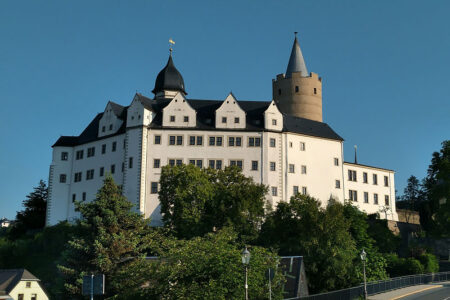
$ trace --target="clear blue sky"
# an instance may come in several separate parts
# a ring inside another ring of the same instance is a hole
[[[297,31],[308,69],[323,77],[323,94],[324,120],[345,138],[345,155],[347,160],[353,160],[353,145],[357,143],[359,162],[396,170],[396,185],[399,192],[403,191],[407,177],[413,174],[420,178],[424,177],[433,151],[439,150],[441,141],[450,138],[450,1],[335,1],[61,1],[16,1],[2,0],[0,4],[0,95],[1,107],[0,130],[0,217],[13,218],[21,206],[21,202],[41,178],[47,180],[53,144],[60,135],[78,135],[97,113],[103,111],[108,99],[127,106],[136,91],[150,96],[157,73],[167,62],[169,37],[175,39],[174,62],[183,75],[189,98],[224,99],[231,89],[238,99],[253,100],[271,100],[271,79],[285,71],[293,40],[293,32]]]

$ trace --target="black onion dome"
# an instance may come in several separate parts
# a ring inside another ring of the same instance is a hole
[[[152,92],[156,95],[157,93],[165,90],[178,91],[185,93],[183,94],[187,94],[185,91],[184,82],[183,78],[180,73],[175,67],[172,59],[172,55],[170,55],[167,64],[159,73],[157,77],[155,82],[155,86]]]

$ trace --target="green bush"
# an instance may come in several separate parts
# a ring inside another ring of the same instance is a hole
[[[424,273],[425,268],[420,261],[414,258],[400,258],[395,254],[385,254],[385,258],[387,262],[387,267],[386,269],[390,277],[396,277],[408,275],[419,274]]]
[[[435,255],[428,253],[426,253],[418,257],[419,262],[420,261],[424,268],[424,272],[427,273],[435,273],[439,271],[439,263],[437,258]]]

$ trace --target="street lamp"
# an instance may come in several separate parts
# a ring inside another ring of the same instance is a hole
[[[250,260],[250,253],[247,249],[247,247],[246,246],[242,253],[242,262],[245,268],[245,299],[248,300],[248,291],[247,274],[247,270]]]
[[[366,262],[366,258],[367,254],[366,253],[363,249],[360,255],[361,259],[363,263],[363,267],[364,281],[364,296],[366,300],[368,296],[367,293],[366,274],[365,266]]]

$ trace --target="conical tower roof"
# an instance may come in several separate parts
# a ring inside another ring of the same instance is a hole
[[[290,78],[291,77],[293,72],[301,72],[301,75],[304,77],[310,76],[309,75],[298,41],[296,33],[295,34],[295,38],[290,57],[286,72],[286,78]]]
[[[155,86],[152,92],[156,95],[159,92],[166,90],[183,92],[186,95],[183,78],[179,71],[176,68],[173,63],[172,54],[170,54],[168,61],[166,65],[159,73],[157,77],[155,82]]]

